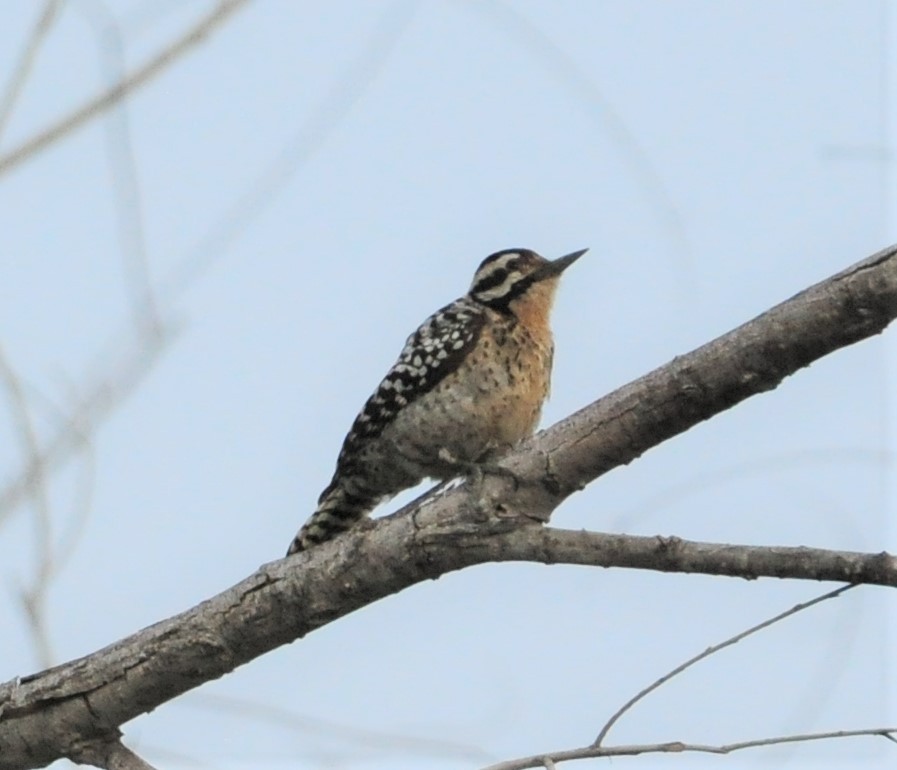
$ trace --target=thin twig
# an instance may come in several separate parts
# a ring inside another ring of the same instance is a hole
[[[54,578],[70,560],[77,546],[87,530],[87,524],[92,511],[96,479],[96,452],[90,436],[82,434],[79,458],[83,463],[80,469],[78,484],[72,495],[71,514],[67,516],[54,547],[54,559],[52,569]]]
[[[469,762],[487,761],[490,754],[477,746],[438,738],[419,737],[407,734],[366,729],[350,723],[342,723],[298,713],[266,703],[248,701],[244,699],[221,695],[208,694],[200,691],[181,701],[182,706],[202,708],[236,716],[243,722],[265,723],[272,727],[288,730],[306,738],[313,735],[316,741],[331,741],[343,747],[356,748],[363,751],[391,752],[424,757],[461,760]]]
[[[8,171],[90,120],[101,114],[119,101],[150,81],[204,39],[238,9],[245,5],[250,0],[223,0],[176,41],[117,83],[55,123],[24,142],[0,158],[0,174]]]
[[[145,237],[143,196],[133,148],[128,103],[122,99],[109,113],[106,120],[106,148],[113,191],[118,233],[126,280],[131,297],[130,304],[138,330],[146,328],[150,334],[159,331],[161,322],[153,292],[150,267]],[[125,57],[123,36],[117,19],[103,0],[93,0],[92,4],[80,6],[87,11],[86,16],[95,29],[101,62],[107,82],[111,85],[125,78]]]
[[[0,137],[5,130],[19,97],[30,74],[40,48],[51,28],[62,5],[62,0],[47,0],[22,53],[18,63],[11,75],[6,90],[0,103]]]
[[[8,394],[11,410],[19,435],[26,462],[34,471],[24,492],[32,502],[34,513],[35,570],[32,584],[22,589],[21,599],[37,651],[37,658],[42,668],[53,664],[53,658],[44,609],[53,562],[51,522],[46,469],[40,458],[40,447],[28,403],[18,375],[0,346],[0,374]]]
[[[688,752],[717,754],[724,755],[747,749],[813,741],[870,736],[883,737],[894,742],[897,727],[887,727],[772,737],[720,745],[694,744],[679,741],[653,744],[640,744],[605,747],[590,746],[577,749],[559,751],[504,761],[488,766],[482,770],[523,770],[546,767],[546,761],[557,763],[561,762],[594,758],[621,756],[631,756],[656,753],[681,753]]]
[[[420,0],[401,0],[385,11],[368,45],[350,65],[346,75],[250,188],[207,233],[197,246],[160,284],[160,290],[152,299],[153,307],[160,304],[167,308],[226,251],[226,247],[264,207],[290,175],[317,149],[373,83],[412,20]],[[81,388],[85,394],[72,411],[71,416],[43,446],[38,457],[0,488],[0,526],[22,500],[29,481],[40,466],[50,473],[63,466],[70,456],[123,399],[136,389],[171,340],[170,328],[160,330],[147,327],[138,330],[137,344],[129,340],[123,348],[122,361],[112,365],[106,375],[97,377]],[[163,322],[167,321],[170,311],[163,312]],[[149,289],[147,278],[143,284]]]
[[[39,407],[50,414],[63,429],[71,432],[76,443],[72,445],[72,451],[77,453],[84,462],[79,484],[73,496],[74,500],[72,507],[74,515],[66,519],[64,526],[53,547],[54,556],[51,571],[54,577],[69,559],[83,533],[91,509],[96,471],[95,453],[91,438],[69,413],[69,408],[62,405],[31,385],[26,388],[23,383],[23,393],[28,390],[28,398],[35,411]],[[82,403],[75,388],[70,388],[67,396],[69,405]],[[44,454],[41,449],[25,466],[26,469],[32,464],[39,465]],[[0,528],[13,509],[0,507]]]
[[[826,593],[806,602],[800,603],[785,611],[735,635],[722,642],[707,648],[702,652],[686,661],[662,676],[636,694],[614,713],[602,728],[592,745],[594,747],[600,747],[603,741],[615,723],[638,702],[667,682],[697,663],[709,657],[723,649],[739,642],[749,636],[771,626],[776,623],[819,603],[835,598],[857,586],[851,583]]]
[[[73,407],[68,417],[51,437],[44,441],[38,454],[27,461],[0,490],[0,527],[27,495],[35,477],[40,474],[53,472],[67,460],[73,452],[83,447],[85,438],[139,385],[173,339],[175,330],[167,327],[159,336],[147,335],[121,347],[122,357],[107,368],[105,373],[93,378],[88,378],[89,385],[84,388],[85,393]]]

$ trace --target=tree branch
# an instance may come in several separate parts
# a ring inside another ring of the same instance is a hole
[[[0,157],[0,174],[7,172],[25,160],[105,111],[125,97],[154,78],[205,38],[249,0],[221,0],[218,4],[183,35],[133,72],[71,113],[35,135]]]
[[[108,741],[119,725],[204,682],[218,677],[262,654],[410,585],[476,564],[514,560],[618,566],[753,577],[766,576],[897,585],[897,560],[887,554],[857,554],[805,548],[758,548],[550,529],[537,526],[570,494],[614,467],[627,463],[650,448],[750,396],[773,388],[785,377],[834,350],[882,331],[897,315],[897,247],[892,247],[805,291],[737,329],[627,385],[534,437],[503,460],[520,482],[498,474],[451,488],[441,487],[397,513],[289,559],[268,564],[237,585],[185,613],[159,623],[85,658],[0,686],[0,770],[40,767],[93,740]]]
[[[641,690],[620,707],[607,721],[601,729],[592,744],[596,748],[601,746],[609,732],[622,716],[632,709],[635,705],[669,681],[698,663],[714,655],[723,649],[738,643],[744,639],[815,605],[838,597],[847,591],[857,587],[857,584],[847,584],[805,602],[799,603],[791,608],[738,633],[719,643],[712,645],[666,673]]]
[[[816,548],[742,545],[689,541],[677,537],[637,536],[525,526],[509,532],[487,532],[485,528],[447,537],[440,533],[433,539],[439,541],[439,558],[452,559],[452,548],[460,548],[469,553],[470,564],[509,561],[521,561],[603,567],[621,567],[666,572],[704,574],[752,579],[767,577],[878,585],[897,587],[897,557],[884,552],[872,554]]]
[[[815,741],[868,736],[883,737],[892,740],[897,731],[897,727],[890,727],[783,736],[745,741],[720,745],[692,744],[678,741],[654,744],[623,745],[612,747],[601,747],[591,746],[510,760],[491,765],[483,770],[525,770],[552,766],[559,762],[603,757],[630,756],[652,753],[681,753],[686,752],[720,754],[727,754],[748,749],[794,743],[805,743]]]
[[[0,102],[0,137],[5,130],[17,101],[32,70],[40,47],[45,40],[55,21],[62,4],[61,0],[46,0],[43,8],[15,67],[12,73],[7,86]]]

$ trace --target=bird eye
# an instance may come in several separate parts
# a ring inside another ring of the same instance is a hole
[[[477,293],[487,291],[492,288],[499,286],[507,279],[509,272],[508,268],[499,268],[479,281],[473,289]]]

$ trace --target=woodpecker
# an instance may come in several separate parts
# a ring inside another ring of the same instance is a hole
[[[550,261],[528,249],[508,249],[492,254],[479,265],[468,293],[430,316],[407,340],[398,358],[356,418],[342,446],[332,480],[319,497],[317,508],[292,541],[288,556],[328,540],[349,529],[382,502],[428,478],[446,481],[492,458],[534,432],[549,391],[554,348],[549,318],[561,273],[588,250],[584,249]]]

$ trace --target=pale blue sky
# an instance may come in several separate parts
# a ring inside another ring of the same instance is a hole
[[[345,431],[412,329],[432,311],[464,292],[480,259],[498,249],[522,245],[552,257],[586,246],[592,249],[564,278],[555,310],[556,366],[545,425],[896,240],[891,154],[897,69],[885,47],[897,34],[893,3],[868,0],[766,2],[725,0],[284,2],[257,0],[126,104],[0,177],[0,344],[25,386],[41,438],[50,438],[79,395],[129,361],[140,249],[145,251],[155,303],[175,336],[137,387],[99,426],[89,455],[78,454],[49,483],[55,543],[75,517],[86,478],[93,480],[89,517],[78,545],[48,594],[49,633],[56,661],[82,655],[218,592],[282,553],[328,481]],[[500,564],[453,575],[366,608],[124,727],[128,742],[163,767],[298,767],[477,768],[502,758],[585,745],[624,700],[688,656],[827,588],[815,584]],[[556,525],[735,542],[896,551],[894,467],[892,332],[818,362],[779,387],[663,445],[567,501],[554,518]],[[643,703],[610,734],[613,744],[681,740],[711,743],[773,735],[894,724],[893,599],[883,589],[863,588],[805,613],[710,660]],[[68,0],[0,141],[0,156],[116,78],[108,22],[119,24],[127,67],[134,68],[212,5],[198,2]],[[0,681],[39,667],[16,593],[34,579],[34,509],[24,504],[0,525]],[[728,762],[760,766],[894,766],[894,746],[868,740],[757,752]],[[15,3],[5,10],[0,36],[0,88],[14,65],[41,3]],[[0,446],[4,485],[21,467],[21,447],[5,401]],[[722,765],[721,758],[641,759],[633,767]]]

